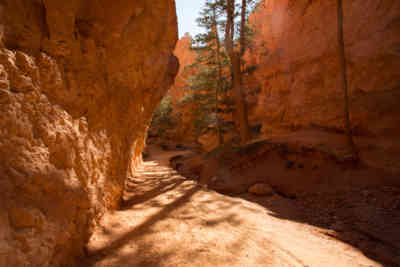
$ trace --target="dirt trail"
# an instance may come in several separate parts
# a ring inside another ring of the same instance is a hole
[[[259,205],[242,199],[228,197],[206,189],[180,176],[168,166],[168,159],[175,154],[152,150],[150,159],[141,166],[136,176],[128,182],[125,196],[126,204],[122,210],[106,214],[92,237],[88,246],[89,257],[82,262],[82,266],[109,267],[138,266],[142,267],[173,266],[241,266],[353,266],[383,266],[366,257],[356,248],[321,233],[318,227],[278,218],[273,212]]]

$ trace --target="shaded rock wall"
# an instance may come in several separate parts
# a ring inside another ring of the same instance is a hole
[[[172,53],[177,39],[177,24],[174,0],[130,1],[111,1],[1,0],[0,5],[0,240],[0,266],[72,266],[74,256],[81,254],[95,222],[105,210],[116,208],[120,199],[125,179],[134,173],[136,164],[140,161],[146,132],[153,110],[173,82],[178,69],[178,61]]]
[[[338,131],[344,130],[343,94],[339,85],[339,64],[337,50],[336,0],[323,1],[319,0],[273,0],[271,1],[262,1],[257,12],[252,15],[251,22],[257,30],[254,47],[247,56],[248,63],[258,65],[253,76],[262,92],[258,95],[256,107],[250,117],[252,123],[261,121],[263,126],[262,131],[269,136],[312,126]],[[355,133],[359,135],[380,137],[387,136],[396,137],[400,132],[400,60],[400,2],[395,0],[371,1],[351,0],[344,1],[344,29],[351,104],[351,116]]]

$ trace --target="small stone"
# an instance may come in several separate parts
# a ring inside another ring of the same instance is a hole
[[[264,196],[273,195],[274,193],[274,192],[270,185],[261,183],[259,183],[251,186],[248,190],[249,193],[257,195]]]

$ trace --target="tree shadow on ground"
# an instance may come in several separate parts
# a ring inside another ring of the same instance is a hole
[[[144,222],[136,227],[132,230],[109,243],[104,247],[91,252],[90,258],[91,258],[90,262],[86,262],[84,266],[95,266],[96,262],[100,261],[108,256],[112,254],[123,246],[127,244],[132,240],[138,239],[151,231],[151,227],[158,222],[169,216],[172,211],[178,208],[182,205],[189,201],[192,196],[200,189],[198,186],[194,186],[191,188],[181,196],[167,205],[164,206],[161,211],[155,214],[149,218]],[[139,266],[156,266],[153,261],[151,261],[152,265],[136,265]],[[148,250],[148,248],[141,247],[138,251],[138,253],[143,250]],[[169,255],[159,255],[159,260]],[[132,260],[132,254],[128,257]],[[125,259],[119,259],[123,261]],[[142,264],[146,264],[143,261]]]
[[[128,200],[124,201],[123,201],[121,209],[124,210],[128,209],[132,206],[152,199],[160,195],[169,191],[173,190],[183,183],[186,180],[179,178],[176,179],[163,181],[161,181],[156,187],[152,189],[137,195],[136,195]],[[127,185],[125,190],[130,193],[134,193],[136,187],[131,186]]]
[[[132,182],[127,184],[126,191],[131,195],[126,200],[121,210],[115,212],[117,217],[119,213],[130,214],[127,220],[121,220],[101,226],[100,231],[101,238],[109,240],[89,251],[89,258],[83,260],[81,266],[150,266],[154,267],[161,266],[167,261],[177,261],[177,249],[173,247],[160,250],[159,246],[163,235],[175,237],[168,227],[175,222],[183,227],[195,225],[203,229],[211,228],[226,224],[232,227],[240,226],[241,222],[236,213],[231,209],[241,202],[231,198],[221,199],[219,195],[213,192],[209,193],[201,186],[180,176],[173,172],[167,172],[164,167],[154,162],[146,162],[141,174],[139,169],[137,177],[131,178]],[[184,252],[191,255],[184,255],[181,261],[195,259],[197,253],[207,253],[208,244],[198,248],[191,248]],[[246,234],[235,237],[229,244],[233,251],[240,251],[245,244]],[[195,204],[190,200],[197,193]],[[128,221],[134,222],[132,226],[125,225]],[[157,171],[148,171],[147,167],[157,169]],[[171,245],[181,244],[172,240]],[[125,228],[121,233],[117,228]],[[233,260],[228,258],[224,261]],[[137,187],[138,192],[134,193]],[[169,239],[164,241],[169,243]]]
[[[298,199],[291,199],[276,195],[272,197],[261,197],[248,194],[242,194],[237,197],[256,203],[264,207],[270,215],[280,219],[293,221],[318,227],[320,232],[330,237],[350,245],[359,250],[367,257],[386,266],[400,266],[400,190],[393,189],[375,189],[356,190],[358,189],[328,194],[311,195]]]
[[[214,161],[228,169],[229,174],[218,174],[214,176],[222,180],[224,188],[230,190],[219,192],[247,192],[249,186],[258,182],[257,174],[261,175],[259,181],[273,185],[285,185],[285,181],[294,188],[307,188],[308,192],[318,192],[319,188],[324,188],[319,182],[320,177],[326,179],[325,191],[332,193],[319,194],[309,193],[301,195],[283,193],[278,186],[273,187],[281,194],[273,197],[259,197],[245,193],[243,194],[229,194],[264,206],[268,214],[282,220],[297,222],[318,227],[320,232],[331,238],[338,240],[357,249],[367,257],[386,266],[400,266],[400,189],[391,187],[373,187],[377,184],[394,184],[388,182],[398,178],[392,175],[388,178],[385,172],[378,169],[363,167],[353,171],[341,171],[341,167],[347,170],[347,165],[328,160],[326,165],[329,169],[321,165],[316,169],[310,167],[307,172],[302,164],[297,173],[288,174],[286,163],[281,157],[275,157],[269,156],[278,149],[273,148],[271,153],[258,153],[258,149],[261,151],[270,144],[279,146],[283,145],[285,151],[287,142],[284,138],[280,140],[275,140],[274,143],[264,140],[233,152],[231,147],[226,148],[222,147],[208,154],[201,163],[207,164]],[[306,133],[300,137],[301,143],[305,143],[302,138],[308,137],[307,142],[312,143],[329,138],[333,135],[323,134],[323,138],[315,138],[315,133],[311,134]],[[296,155],[303,164],[308,152],[307,153]],[[270,176],[274,179],[273,183],[263,177]],[[338,139],[335,146],[340,147],[342,142]],[[314,180],[308,178],[314,176],[319,179]],[[235,191],[240,185],[242,190]],[[310,162],[314,159],[310,154]],[[253,170],[259,167],[259,172]],[[240,173],[233,173],[235,169]],[[248,164],[256,161],[257,164]],[[222,158],[227,162],[221,162]]]
[[[369,258],[388,266],[399,266],[396,237],[399,224],[395,225],[395,221],[380,212],[369,211],[367,206],[355,203],[355,199],[344,196],[338,205],[348,206],[339,213],[337,207],[331,207],[332,203],[323,201],[319,198],[312,199],[310,203],[304,203],[297,199],[289,199],[279,196],[264,198],[246,194],[234,197],[223,197],[196,184],[191,181],[187,181],[155,162],[145,162],[150,169],[153,167],[158,170],[149,172],[146,168],[126,186],[126,191],[131,194],[121,211],[115,213],[130,213],[127,218],[107,225],[104,230],[107,241],[90,250],[90,256],[81,266],[103,267],[120,266],[164,266],[167,261],[169,266],[195,266],[190,264],[203,257],[202,253],[207,253],[214,242],[227,244],[224,249],[230,252],[229,257],[223,256],[224,263],[234,265],[244,257],[241,253],[247,253],[251,248],[264,250],[260,254],[268,255],[270,262],[263,261],[263,266],[270,266],[282,260],[279,256],[268,254],[273,251],[281,252],[293,262],[305,265],[291,250],[271,239],[274,234],[264,230],[263,226],[268,226],[268,218],[266,213],[281,220],[287,220],[317,226],[321,232],[359,249]],[[372,223],[378,222],[377,226],[372,225],[372,229],[379,229],[379,224],[392,229],[393,240],[383,239],[368,228],[361,228],[366,223]],[[209,230],[226,239],[222,242],[214,239],[204,241],[204,235]],[[221,266],[220,262],[210,262],[216,259],[211,257],[208,266]],[[186,238],[191,235],[192,243],[188,249],[188,240],[181,242],[180,238]],[[257,203],[263,207],[252,205],[240,198]],[[124,231],[112,230],[119,227],[124,227]],[[378,223],[380,219],[386,220],[383,224]],[[170,227],[179,223],[179,228]],[[180,228],[180,234],[173,232]],[[337,194],[332,200],[338,201]],[[280,238],[280,232],[274,235]],[[199,229],[186,228],[194,226]],[[376,198],[373,193],[370,198]],[[244,221],[244,216],[250,216]],[[289,236],[289,243],[293,239]]]

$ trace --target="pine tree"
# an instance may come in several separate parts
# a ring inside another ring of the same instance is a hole
[[[196,69],[196,74],[188,80],[189,89],[194,93],[184,99],[187,101],[197,102],[196,106],[197,124],[199,130],[204,128],[209,123],[214,123],[218,134],[219,143],[223,144],[223,133],[228,125],[219,116],[222,111],[228,111],[232,110],[230,106],[222,105],[222,102],[231,104],[225,93],[232,88],[235,101],[235,119],[236,123],[239,127],[241,142],[244,143],[249,139],[250,135],[245,100],[242,88],[242,75],[244,62],[242,58],[250,42],[250,29],[247,24],[247,20],[250,7],[257,1],[253,0],[242,0],[242,5],[237,5],[234,0],[207,0],[203,8],[197,21],[200,26],[205,29],[205,33],[196,35],[194,42],[193,48],[198,54],[196,61],[197,62],[190,67]],[[241,12],[235,12],[236,6],[240,8]]]
[[[205,33],[199,34],[195,36],[193,48],[198,54],[195,63],[190,67],[195,69],[196,74],[188,79],[188,86],[192,93],[190,96],[186,97],[185,101],[196,102],[196,109],[195,114],[197,118],[195,122],[199,132],[214,123],[218,136],[219,144],[223,143],[224,122],[219,115],[221,111],[220,103],[221,93],[225,91],[229,82],[226,76],[227,57],[221,46],[220,33],[220,29],[224,22],[221,18],[224,12],[224,1],[220,0],[214,1],[206,1],[204,8],[203,8],[197,21],[200,26],[205,29]]]
[[[221,48],[218,25],[217,20],[217,15],[216,8],[214,8],[213,11],[212,23],[213,25],[212,31],[215,35],[214,41],[215,39],[216,48],[215,46],[216,52],[217,75],[217,86],[215,94],[216,107],[215,105],[216,112],[217,128],[219,142],[220,146],[224,142],[223,137],[221,126],[221,122],[218,115],[219,109],[219,95],[223,88],[222,86],[223,81],[221,56]]]

